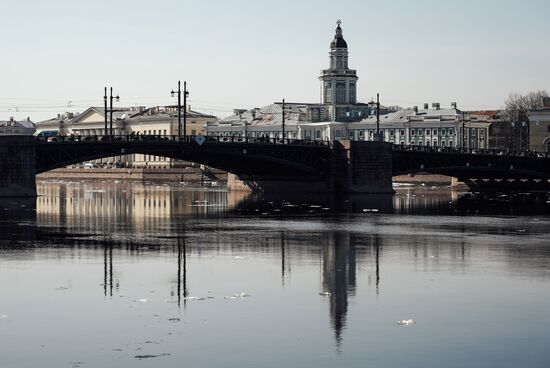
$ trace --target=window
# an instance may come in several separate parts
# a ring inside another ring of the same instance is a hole
[[[156,135],[156,130],[153,130],[153,135]]]
[[[422,136],[423,129],[422,131],[422,129],[418,129],[418,135],[421,136]]]
[[[428,129],[426,129],[426,136],[429,136],[430,134],[430,130]]]
[[[405,130],[403,129],[400,130],[400,135],[401,137],[405,135]]]
[[[436,136],[437,134],[438,136],[438,129],[433,129],[433,130],[432,134]]]
[[[449,134],[450,136],[454,134],[454,129],[453,128],[449,128]]]
[[[418,145],[423,145],[423,143],[420,139],[420,141],[418,141]]]
[[[430,140],[426,141],[426,146],[428,146],[429,148],[430,144],[430,141],[428,141]]]
[[[389,134],[392,138],[394,135],[394,130],[392,129],[390,129]]]
[[[441,135],[444,136],[446,135],[446,129],[443,128],[441,131]]]
[[[321,132],[322,131],[318,130],[316,132],[316,138],[319,139],[321,138]]]
[[[449,141],[448,144],[448,145],[451,149],[453,146],[453,141]]]
[[[411,129],[410,131],[410,135],[413,136],[415,136],[415,129]]]
[[[165,128],[164,133],[164,135],[167,135],[167,130]]]
[[[359,137],[363,137],[363,130],[360,130],[359,133]]]

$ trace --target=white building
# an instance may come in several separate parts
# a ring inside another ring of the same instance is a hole
[[[543,109],[529,110],[529,148],[541,152],[550,152],[550,97],[545,97],[543,100]]]
[[[321,103],[285,103],[285,138],[328,141],[345,139],[358,140],[376,140],[376,106],[375,102],[357,103],[357,71],[349,68],[349,54],[347,44],[343,37],[339,20],[334,37],[330,44],[329,61],[329,68],[322,70],[319,79],[321,83]],[[382,140],[396,144],[448,147],[487,148],[490,123],[465,114],[453,103],[449,109],[442,109],[439,103],[434,103],[431,108],[425,103],[423,109],[414,108],[398,110],[380,107],[380,132]],[[283,109],[281,103],[275,103],[264,107],[247,110],[235,110],[233,115],[216,122],[209,123],[206,129],[208,135],[222,137],[226,139],[237,139],[245,137],[263,137],[273,139],[282,139],[282,121]]]

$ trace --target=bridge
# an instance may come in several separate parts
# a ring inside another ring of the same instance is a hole
[[[256,138],[247,138],[226,140],[212,137],[180,139],[173,136],[116,136],[58,137],[53,141],[27,136],[2,136],[0,140],[0,196],[36,195],[35,175],[49,170],[96,159],[129,154],[146,154],[196,162],[226,171],[254,190],[263,191],[377,193],[392,193],[392,176],[424,172],[452,176],[475,189],[484,190],[550,190],[550,157],[547,153],[541,154],[487,150],[456,149],[393,145],[385,142],[355,141],[320,142],[316,141],[290,140],[283,142],[264,141]]]

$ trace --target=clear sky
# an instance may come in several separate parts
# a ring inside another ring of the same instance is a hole
[[[2,27],[0,67],[0,121],[12,116],[40,121],[65,111],[81,111],[91,105],[102,106],[103,87],[112,85],[121,98],[120,106],[171,104],[170,90],[177,87],[177,79],[187,80],[190,93],[189,103],[193,109],[225,117],[235,108],[259,107],[283,99],[293,102],[319,102],[319,71],[328,66],[328,51],[337,20],[341,18],[343,31],[350,53],[350,66],[359,72],[358,99],[366,103],[380,91],[382,104],[407,107],[428,102],[439,102],[444,106],[455,100],[460,107],[470,109],[499,108],[509,93],[550,88],[550,0],[455,0],[451,1],[421,0],[372,1],[368,0],[281,0],[274,2],[255,0],[116,0],[77,1],[73,0],[0,0],[2,7]]]

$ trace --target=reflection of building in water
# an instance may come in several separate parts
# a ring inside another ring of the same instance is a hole
[[[438,210],[444,210],[450,208],[452,204],[456,202],[460,193],[448,187],[437,187],[427,188],[412,187],[410,188],[398,188],[393,199],[393,204],[394,212],[403,214],[412,213],[423,213],[432,214]]]
[[[49,183],[39,182],[37,188],[40,195],[37,200],[37,213],[38,221],[59,223],[72,228],[94,232],[101,228],[104,232],[130,228],[135,232],[142,232],[153,229],[157,229],[162,225],[169,226],[174,217],[190,215],[197,216],[205,216],[225,211],[235,205],[247,194],[242,192],[229,192],[218,190],[183,190],[179,187],[170,187],[166,185],[146,184],[129,182],[116,184],[95,182],[75,183]]]
[[[330,316],[335,335],[337,345],[341,344],[342,338],[341,334],[346,324],[346,318],[348,306],[348,295],[354,295],[356,287],[356,262],[355,245],[350,242],[350,237],[349,233],[334,232],[336,233],[330,233],[326,242],[322,247],[322,278],[323,292],[330,292]]]

